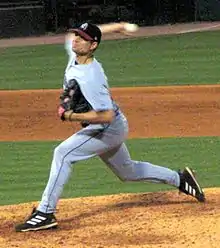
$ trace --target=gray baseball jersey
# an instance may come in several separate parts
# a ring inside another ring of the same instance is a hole
[[[63,188],[69,177],[72,165],[78,161],[89,159],[95,156],[99,156],[108,167],[123,181],[147,181],[167,183],[179,187],[180,181],[178,173],[167,168],[151,164],[147,162],[135,161],[130,158],[129,152],[124,142],[128,134],[128,123],[126,118],[117,105],[112,99],[110,93],[106,75],[100,63],[95,58],[91,64],[77,64],[75,55],[72,49],[72,41],[67,39],[65,46],[69,59],[65,72],[63,88],[70,79],[76,79],[80,86],[82,92],[95,111],[109,110],[112,109],[115,111],[115,118],[111,123],[101,124],[91,124],[71,136],[55,148],[51,168],[50,176],[41,201],[38,207],[38,210],[45,213],[50,213],[55,211],[59,197],[60,198]]]

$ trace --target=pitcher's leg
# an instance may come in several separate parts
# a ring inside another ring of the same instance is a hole
[[[65,159],[65,155],[61,152],[62,150],[61,145],[55,148],[51,167],[49,179],[46,187],[43,193],[42,198],[37,210],[38,210],[45,213],[50,213],[55,212],[56,206],[59,198],[62,193],[63,189],[63,187],[66,183],[71,173],[71,161],[67,159]]]
[[[147,181],[160,183],[164,183],[179,187],[180,183],[180,178],[178,173],[168,168],[152,164],[148,162],[137,161],[131,160],[129,152],[124,142],[122,145],[100,156],[101,158],[111,169],[121,180],[126,181]]]
[[[53,157],[49,179],[47,185],[45,189],[40,203],[37,209],[38,210],[44,213],[51,213],[55,211],[56,207],[64,186],[67,182],[72,170],[72,164],[78,161],[87,159],[96,156],[98,152],[106,148],[107,144],[104,143],[98,136],[102,133],[99,131],[89,131],[81,131],[70,137],[55,148],[54,152]]]

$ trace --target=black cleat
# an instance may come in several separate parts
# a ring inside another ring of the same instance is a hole
[[[180,183],[179,190],[184,193],[188,195],[190,195],[195,198],[200,202],[205,202],[205,197],[204,193],[202,189],[197,181],[193,172],[190,168],[186,167],[182,172],[179,172],[180,179]]]
[[[31,215],[24,223],[18,224],[15,228],[16,232],[25,232],[32,231],[45,230],[55,228],[57,228],[58,224],[56,219],[53,213],[43,213],[39,211],[38,211],[34,208]]]

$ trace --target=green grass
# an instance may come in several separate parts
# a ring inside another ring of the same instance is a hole
[[[185,34],[164,36],[129,40],[107,41],[103,42],[97,52],[97,57],[102,63],[107,73],[111,86],[165,85],[208,84],[215,84],[219,82],[220,74],[219,66],[220,58],[219,47],[220,31],[213,32],[191,33]],[[8,48],[2,49],[1,56],[0,79],[0,89],[22,89],[61,88],[64,70],[67,62],[67,57],[64,52],[63,45],[43,45],[39,46],[16,48]]]
[[[0,142],[1,171],[0,176],[0,205],[11,204],[39,200],[46,184],[48,177],[53,150],[58,143],[56,142]],[[129,140],[127,144],[131,152],[131,155],[134,160],[145,160],[160,165],[169,167],[176,170],[185,166],[193,167],[197,171],[200,182],[205,187],[219,186],[220,182],[219,178],[220,172],[219,161],[220,137],[205,137],[203,138],[174,138]],[[97,158],[75,164],[72,175],[64,190],[62,197],[69,198],[83,196],[113,194],[127,192],[143,192],[173,189],[175,188],[166,185],[140,182],[129,182],[124,183],[118,180],[108,168]]]
[[[103,42],[97,53],[97,57],[102,63],[108,75],[111,86],[167,85],[176,84],[214,84],[219,82],[220,74],[219,66],[220,56],[219,49],[220,31],[215,32],[196,33],[136,39],[138,40],[110,41]],[[48,178],[53,150],[57,143],[51,142],[0,142],[1,171],[0,176],[0,205],[32,201],[40,199]],[[219,162],[220,139],[216,137],[201,138],[153,139],[129,140],[127,143],[133,159],[146,161],[176,169],[186,166],[191,166],[197,170],[199,179],[204,187],[220,186],[219,177],[220,173]],[[63,72],[66,66],[67,58],[63,49],[63,45],[45,45],[41,46],[1,49],[0,89],[33,89],[60,88],[62,84]],[[63,193],[63,198],[94,195],[101,195],[128,192],[141,192],[173,189],[171,186],[146,183],[122,183],[113,174],[98,158],[74,164],[74,171]]]

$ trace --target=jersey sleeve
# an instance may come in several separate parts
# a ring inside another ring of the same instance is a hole
[[[104,84],[97,84],[90,85],[89,81],[88,83],[84,82],[80,84],[80,86],[82,93],[86,99],[90,104],[95,111],[104,111],[113,109],[113,105],[111,95],[109,91],[108,86]]]

